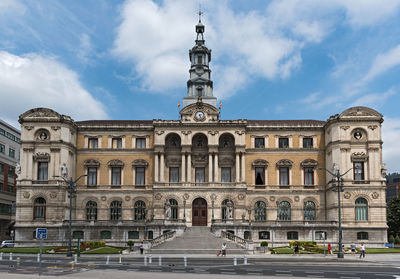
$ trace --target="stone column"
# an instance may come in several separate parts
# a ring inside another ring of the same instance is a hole
[[[181,182],[185,182],[185,174],[186,170],[185,169],[186,166],[185,161],[186,157],[184,153],[182,153],[181,171]]]
[[[240,182],[240,160],[239,153],[236,153],[236,164],[235,162],[236,172],[235,174],[236,178],[236,182]]]
[[[245,158],[244,153],[242,153],[241,160],[241,173],[242,171],[241,178],[242,182],[245,182]]]
[[[187,182],[190,182],[188,183],[192,182],[191,175],[192,168],[191,163],[191,155],[189,152],[187,159],[188,159],[187,164]]]
[[[215,153],[214,158],[215,162],[214,160],[214,182],[218,182],[218,172],[219,174],[218,169],[218,155],[219,154]]]
[[[159,181],[159,155],[157,154],[155,154],[155,166],[154,171],[155,175],[154,179],[156,183],[157,182]]]
[[[212,170],[213,166],[212,161],[212,155],[213,154],[209,153],[208,169],[209,170],[208,181],[210,184],[212,181]]]
[[[165,182],[164,179],[164,153],[161,153],[160,160],[160,182]]]

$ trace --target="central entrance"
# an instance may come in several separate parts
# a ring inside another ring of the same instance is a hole
[[[205,199],[201,198],[198,198],[193,201],[192,206],[192,226],[207,226],[207,203]]]

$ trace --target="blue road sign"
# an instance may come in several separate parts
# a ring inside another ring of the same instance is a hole
[[[37,228],[36,231],[36,238],[39,239],[47,239],[47,228]]]

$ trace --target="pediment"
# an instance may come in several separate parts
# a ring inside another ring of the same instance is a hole
[[[383,115],[378,112],[375,110],[368,107],[358,106],[357,107],[353,107],[348,109],[344,111],[340,114],[340,117],[374,117],[383,118]]]
[[[209,104],[205,103],[200,100],[197,102],[189,105],[183,108],[180,112],[183,121],[196,122],[211,122],[218,121],[219,115],[220,114],[219,110],[215,107]],[[200,112],[204,113],[204,117],[203,119],[199,119],[195,117],[196,112]]]
[[[32,121],[55,122],[73,122],[73,121],[70,116],[62,115],[51,109],[47,108],[36,108],[29,110],[19,116],[19,123],[20,123]]]

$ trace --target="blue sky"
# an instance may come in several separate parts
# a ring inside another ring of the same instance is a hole
[[[43,1],[1,0],[0,5],[0,95],[3,105],[0,111],[0,118],[15,125],[20,114],[33,107],[50,107],[77,120],[94,119],[178,119],[178,103],[185,96],[189,65],[188,50],[193,46],[195,37],[194,27],[198,20],[197,13],[200,2],[204,11],[203,22],[206,27],[205,37],[207,46],[212,49],[211,69],[215,95],[223,104],[221,115],[223,119],[311,119],[326,120],[330,115],[339,113],[351,106],[362,105],[374,108],[385,116],[383,132],[384,140],[384,159],[390,171],[400,171],[400,149],[397,142],[400,137],[399,91],[400,85],[400,0],[325,0],[283,0],[277,1],[245,0],[159,1],[153,0],[109,1],[93,0]]]

